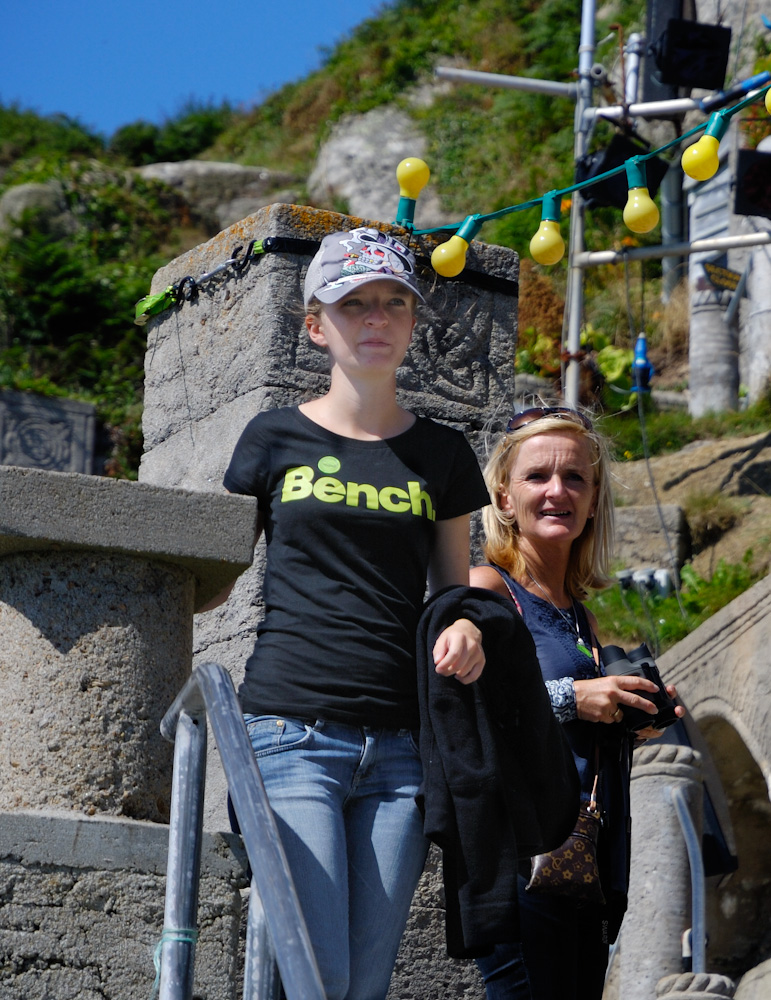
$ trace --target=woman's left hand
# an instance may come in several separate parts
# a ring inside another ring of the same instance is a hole
[[[433,655],[436,672],[446,677],[455,676],[461,683],[468,684],[474,682],[480,677],[485,665],[485,656],[482,646],[482,633],[469,619],[459,619],[445,629],[439,636],[433,648]]]
[[[645,694],[654,694],[657,689],[656,684],[647,678],[629,674],[627,675],[610,675],[584,679],[574,681],[577,716],[580,720],[607,724],[620,723],[623,719],[624,708],[633,708],[650,714],[652,722],[658,710],[655,704]],[[645,739],[648,732],[659,736],[662,732],[647,726],[641,733]],[[673,684],[665,687],[670,697],[675,698],[677,693]],[[684,715],[686,710],[681,706],[676,706],[677,717]]]

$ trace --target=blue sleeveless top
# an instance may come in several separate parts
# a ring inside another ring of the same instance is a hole
[[[602,818],[599,859],[601,880],[609,904],[611,941],[617,932],[626,903],[626,890],[628,885],[630,816],[629,783],[633,739],[622,726],[588,722],[575,718],[562,723],[579,773],[583,798],[589,799],[597,766],[597,750],[599,746],[599,770],[598,797]],[[572,607],[558,610],[549,602],[531,593],[498,566],[494,566],[516,599],[519,610],[534,640],[541,670],[551,694],[555,687],[549,683],[564,679],[581,680],[594,678],[603,670],[596,667],[594,658],[578,648],[577,639],[592,653],[592,636],[585,610],[578,601]]]
[[[521,614],[534,640],[544,681],[557,681],[567,677],[575,681],[597,677],[598,670],[591,652],[592,638],[585,612],[577,612],[575,607],[557,610],[550,602],[531,593],[523,586],[511,578],[508,573],[503,573],[505,581],[517,600]],[[591,792],[595,771],[595,749],[597,724],[582,721],[575,718],[562,724],[572,750],[581,781],[582,795],[587,798]],[[576,643],[579,638],[587,652],[583,652]]]

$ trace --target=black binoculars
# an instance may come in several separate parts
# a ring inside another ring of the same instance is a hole
[[[623,725],[632,732],[651,727],[662,730],[676,722],[675,703],[667,693],[654,659],[647,646],[643,643],[627,654],[620,646],[609,645],[602,648],[601,656],[606,674],[642,677],[656,684],[657,692],[640,691],[634,692],[654,703],[658,710],[655,716],[645,711],[627,706],[623,706]]]

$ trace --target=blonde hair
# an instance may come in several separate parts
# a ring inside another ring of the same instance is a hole
[[[614,547],[614,514],[609,465],[610,459],[605,438],[596,431],[564,417],[547,415],[531,421],[515,431],[504,433],[494,447],[483,472],[492,503],[483,510],[483,523],[486,539],[483,549],[486,560],[504,568],[515,580],[526,576],[526,564],[520,549],[518,529],[510,513],[501,508],[502,490],[507,488],[512,467],[523,442],[537,435],[555,433],[570,433],[589,444],[595,474],[596,500],[594,517],[588,519],[582,533],[572,544],[565,581],[567,591],[577,599],[584,599],[592,589],[602,589],[610,583],[609,569]]]

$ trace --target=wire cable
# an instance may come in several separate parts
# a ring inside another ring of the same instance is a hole
[[[682,602],[679,572],[670,536],[666,524],[656,485],[655,477],[651,466],[643,399],[645,392],[639,381],[640,373],[635,369],[638,421],[640,428],[642,449],[654,501],[666,544],[673,580],[673,586],[682,617],[686,618],[686,612]],[[628,257],[624,255],[625,296],[630,335],[633,345],[636,338],[635,324],[632,311]],[[644,307],[644,297],[641,301],[641,329]],[[644,296],[644,286],[640,296]]]

